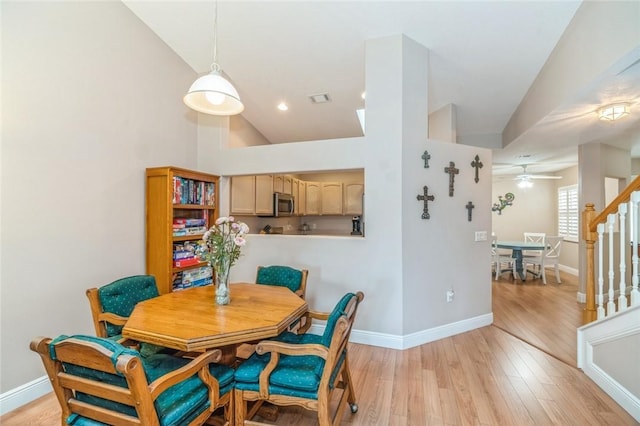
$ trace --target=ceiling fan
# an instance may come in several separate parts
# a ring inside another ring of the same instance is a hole
[[[527,165],[525,164],[520,166],[523,168],[523,173],[516,176],[515,180],[517,180],[519,188],[529,188],[533,186],[532,180],[537,179],[561,179],[561,176],[531,174],[527,173]]]

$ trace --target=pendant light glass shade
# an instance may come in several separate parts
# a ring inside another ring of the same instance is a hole
[[[189,107],[199,112],[207,114],[225,116],[239,114],[244,110],[244,106],[241,101],[238,92],[230,82],[221,75],[220,71],[220,67],[217,62],[217,10],[218,4],[216,0],[214,8],[213,42],[214,40],[213,60],[210,73],[200,77],[192,84],[188,92],[183,99],[184,103]]]
[[[239,114],[244,110],[244,106],[241,101],[238,93],[231,83],[222,76],[218,71],[214,70],[209,74],[199,77],[191,86],[187,94],[183,99],[184,103],[189,107],[199,112],[214,115],[220,115],[225,116]]]

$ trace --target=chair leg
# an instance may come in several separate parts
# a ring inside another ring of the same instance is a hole
[[[546,280],[545,268],[542,264],[540,267],[540,273],[542,276],[542,278],[543,284],[547,285]]]
[[[561,281],[559,271],[559,266],[556,262],[555,268],[555,272],[556,278],[558,284],[562,282]]]
[[[243,400],[242,390],[235,389],[233,392],[233,413],[232,417],[235,425],[244,425],[247,405],[247,402]]]

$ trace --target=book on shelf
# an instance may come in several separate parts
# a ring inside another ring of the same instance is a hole
[[[192,266],[197,264],[201,262],[201,260],[197,257],[190,257],[192,258],[179,259],[174,261],[174,266],[179,268],[182,267]]]
[[[176,291],[192,287],[207,285],[213,283],[213,269],[209,266],[204,266],[177,272],[174,276],[172,285],[173,291]]]
[[[196,227],[190,227],[179,229],[174,229],[173,232],[173,236],[179,236],[198,235],[203,234],[206,232],[207,228],[204,226],[200,226]]]
[[[177,217],[173,219],[173,228],[179,227],[183,228],[185,227],[202,226],[206,226],[206,218],[183,218]]]
[[[194,251],[188,250],[182,250],[178,251],[174,251],[173,254],[173,261],[178,260],[191,258],[196,257],[196,253]]]
[[[173,204],[190,204],[215,206],[215,183],[213,182],[198,181],[177,176],[173,176]]]

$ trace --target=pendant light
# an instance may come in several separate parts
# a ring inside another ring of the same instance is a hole
[[[217,6],[218,2],[216,0],[214,15],[214,43],[213,60],[210,73],[200,77],[192,84],[188,92],[183,99],[184,103],[189,107],[195,110],[206,114],[226,116],[238,114],[244,110],[244,106],[241,101],[237,91],[231,83],[223,77],[220,71],[220,67],[217,62]]]

